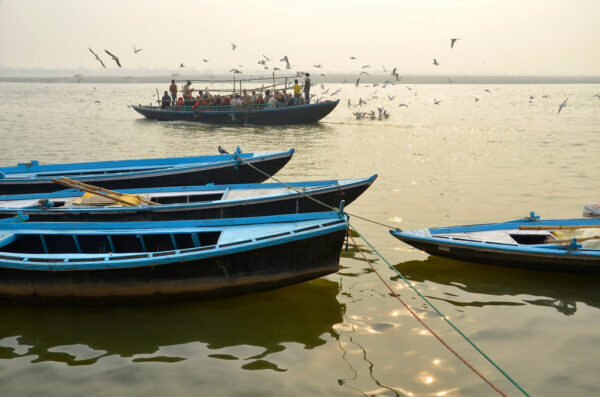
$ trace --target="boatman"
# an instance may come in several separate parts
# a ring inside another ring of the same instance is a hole
[[[172,106],[175,106],[175,104],[178,92],[178,88],[175,82],[175,80],[172,80],[170,85],[169,90],[171,94],[172,100]]]
[[[168,109],[172,101],[170,96],[168,95],[167,91],[164,91],[164,96],[163,94],[161,105],[161,109]]]
[[[297,79],[294,80],[295,83],[293,87],[294,93],[294,97],[293,102],[294,100],[294,105],[296,105],[300,104],[301,90],[301,88],[299,84]]]
[[[304,86],[305,100],[306,104],[309,104],[310,99],[310,95],[311,81],[309,75],[309,73],[306,73],[305,78]]]

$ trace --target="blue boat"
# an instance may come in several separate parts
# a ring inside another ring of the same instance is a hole
[[[473,262],[526,268],[536,270],[552,270],[582,272],[596,272],[600,270],[600,222],[596,219],[541,220],[532,213],[530,217],[501,223],[418,229],[404,231],[397,229],[390,231],[393,236],[406,243],[432,255]]]
[[[209,183],[221,184],[252,183],[264,181],[268,178],[245,163],[251,164],[272,176],[287,163],[294,153],[294,149],[278,152],[254,153],[241,153],[239,150],[232,154],[185,157],[72,163],[41,165],[36,160],[26,163],[21,163],[16,166],[0,168],[0,194],[13,194],[51,192],[62,189],[60,185],[53,183],[52,179],[64,176],[97,186],[110,189],[120,189],[150,187],[194,185],[201,185]]]
[[[287,184],[273,183],[168,187],[120,190],[121,195],[104,194],[100,195],[87,193],[81,190],[69,189],[57,192],[0,196],[0,218],[15,217],[19,212],[28,215],[31,221],[52,222],[137,221],[200,219],[248,217],[295,213],[329,211],[343,199],[348,205],[364,192],[376,179],[376,174],[368,178],[299,182]],[[115,201],[115,197],[131,198],[134,205]],[[313,200],[317,200],[330,207],[324,206]]]
[[[247,109],[233,109],[229,106],[216,106],[193,109],[189,106],[184,106],[179,109],[162,109],[158,106],[138,106],[132,105],[133,109],[148,119],[163,121],[185,121],[218,124],[240,124],[263,125],[282,125],[316,123],[328,115],[338,105],[339,100],[334,101],[328,101],[311,104],[289,106],[277,108],[254,107]]]
[[[196,221],[69,223],[51,223],[20,222],[20,218],[6,219],[0,222],[0,300],[7,301],[54,302],[64,301],[89,303],[140,302],[223,297],[273,289],[317,278],[338,271],[340,251],[347,231],[348,221],[342,211]]]

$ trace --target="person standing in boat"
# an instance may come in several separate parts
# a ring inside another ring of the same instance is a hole
[[[301,87],[299,84],[297,79],[294,80],[295,83],[293,87],[294,91],[294,105],[296,105],[300,104],[301,91]]]
[[[162,98],[161,105],[161,109],[168,109],[172,102],[172,98],[169,96],[167,91],[164,91],[164,94]]]
[[[183,94],[184,102],[185,100],[187,106],[188,102],[190,106],[193,105],[193,99],[192,95],[193,89],[191,89],[191,85],[192,83],[189,79],[185,85],[184,85],[183,90]]]
[[[175,104],[178,92],[178,88],[175,82],[175,80],[172,80],[170,85],[169,90],[171,94],[172,102],[172,106],[175,106]]]
[[[309,73],[306,73],[305,78],[304,84],[305,102],[307,104],[309,104],[310,98],[311,81],[309,75],[310,77]]]

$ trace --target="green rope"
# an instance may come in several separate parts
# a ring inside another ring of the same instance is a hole
[[[514,380],[490,358],[473,342],[441,312],[418,290],[394,267],[387,260],[367,239],[362,235],[358,231],[351,223],[350,226],[357,234],[389,267],[420,297],[441,317],[475,349],[490,363],[526,396],[530,397],[530,395]]]

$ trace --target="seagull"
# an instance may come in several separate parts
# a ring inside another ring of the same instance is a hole
[[[207,63],[208,61],[208,59],[203,58],[203,60],[202,58],[203,62]]]
[[[352,82],[351,81],[345,78],[343,82],[341,83],[344,84]]]
[[[332,93],[331,96],[338,94],[341,90],[341,88],[337,90]]]
[[[366,74],[364,75],[369,75],[369,73],[365,71],[361,71],[359,75]]]
[[[453,84],[454,82],[455,81],[451,78],[448,78],[448,81]]]
[[[274,66],[273,71],[280,71],[281,69],[277,67],[275,67]]]
[[[133,49],[135,54],[136,54],[144,49],[136,49],[135,45],[134,43]]]
[[[81,74],[77,74],[73,76],[73,78],[77,78],[77,80],[78,78],[77,83],[79,83],[83,80],[84,76]]]
[[[102,67],[106,68],[105,64],[103,62],[99,57],[92,49],[88,47],[89,51],[94,55],[96,59],[102,66]]]
[[[382,66],[383,72],[387,72],[387,71],[384,65],[382,63]]]
[[[488,89],[483,90],[486,92],[490,93],[492,92]]]
[[[591,96],[593,97],[597,97],[600,101],[600,94],[596,94],[596,95]]]
[[[237,45],[232,42],[230,43],[232,47],[232,51],[236,49],[237,47]]]
[[[320,86],[322,90],[326,89],[324,88],[324,84],[321,83]]]
[[[352,56],[348,59],[354,60],[357,58],[353,56]]]
[[[242,72],[237,69],[233,68],[229,70],[231,71],[229,72],[233,72],[235,74],[241,74]]]
[[[371,66],[369,65],[365,65],[361,67],[363,69],[368,68]]]
[[[281,62],[285,61],[286,63],[286,69],[291,69],[288,57],[287,56],[286,54],[285,56],[280,59],[280,63]]]
[[[322,92],[321,94],[323,95],[328,93],[329,91],[329,87],[328,89]]]
[[[475,97],[474,99],[476,103],[479,101],[479,98]]]
[[[224,154],[229,154],[229,152],[228,152],[219,145],[218,148],[218,152],[223,155]]]
[[[186,66],[182,63],[180,63],[179,68],[183,68]]]
[[[322,68],[322,66],[320,62],[319,64],[315,65],[313,65],[313,67],[318,68]]]
[[[270,61],[270,58],[269,58],[263,54],[263,56],[262,54],[263,58],[265,58],[266,61]]]
[[[402,103],[397,106],[399,107],[407,107],[409,106],[403,103]]]
[[[568,96],[567,99],[564,100],[559,106],[558,110],[557,115],[561,112],[562,108],[567,106]]]
[[[388,98],[391,102],[395,97],[397,95],[391,96],[389,96],[388,94]]]
[[[441,103],[441,100],[436,100],[434,97],[434,101],[433,101],[435,105],[439,105],[437,104]]]
[[[452,49],[456,41],[460,40],[460,38],[453,38],[449,40],[451,41],[450,45]]]
[[[112,59],[116,62],[119,67],[121,67],[121,64],[118,58],[118,57],[111,53],[107,50],[105,48],[105,52],[112,57]]]
[[[438,66],[439,66],[439,63],[438,62],[434,57],[433,61],[433,65]]]

